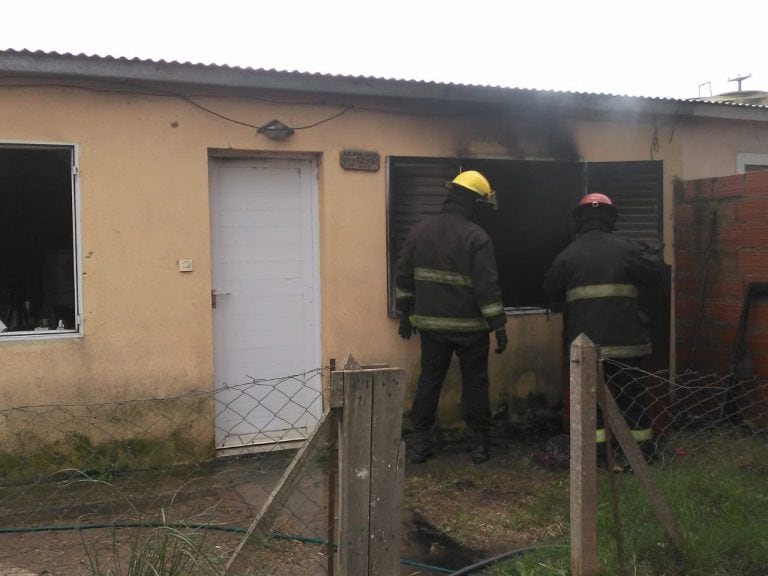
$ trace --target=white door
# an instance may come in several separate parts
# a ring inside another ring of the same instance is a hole
[[[318,317],[316,173],[314,162],[310,160],[211,159],[210,171],[212,258],[212,289],[217,448],[232,448],[276,443],[306,438],[318,420],[322,409]]]

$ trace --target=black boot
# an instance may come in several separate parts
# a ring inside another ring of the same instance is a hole
[[[420,464],[425,462],[433,455],[431,445],[429,432],[422,432],[418,431],[413,433],[413,439],[411,447],[410,462],[414,464]]]
[[[472,433],[472,441],[471,458],[473,463],[480,464],[485,462],[490,459],[489,448],[489,436],[487,432],[476,432],[478,431]]]

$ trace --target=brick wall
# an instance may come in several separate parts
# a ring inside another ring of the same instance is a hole
[[[684,182],[675,187],[675,263],[676,343],[678,373],[691,368],[700,373],[712,372],[724,375],[730,373],[733,350],[746,287],[749,282],[768,282],[768,171]],[[768,297],[753,300],[745,337],[745,348],[753,364],[753,373],[768,382]],[[755,387],[754,394],[768,398],[768,386],[762,384]],[[765,403],[764,399],[754,398],[759,403]]]

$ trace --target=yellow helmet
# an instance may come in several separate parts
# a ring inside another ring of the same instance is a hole
[[[467,170],[459,173],[451,182],[447,183],[447,187],[459,186],[480,195],[479,201],[490,204],[494,209],[497,207],[496,195],[489,182],[484,175],[477,171],[473,170]]]

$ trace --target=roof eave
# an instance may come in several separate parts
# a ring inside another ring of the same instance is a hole
[[[527,106],[539,108],[609,112],[616,114],[689,116],[738,120],[768,121],[768,107],[739,106],[681,100],[587,93],[563,92],[376,78],[372,77],[343,76],[172,62],[39,52],[0,50],[0,73],[126,82],[173,84],[249,90],[262,90],[311,93],[344,96],[388,98],[513,106]]]

